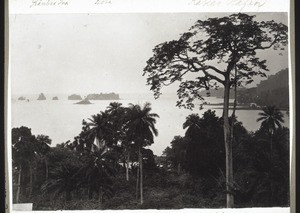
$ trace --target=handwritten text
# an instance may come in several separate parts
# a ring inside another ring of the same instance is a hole
[[[68,0],[32,0],[32,5],[31,3],[30,7],[47,6],[67,6],[69,4]]]
[[[95,4],[98,5],[112,4],[111,0],[96,0]]]
[[[225,0],[227,1],[221,0],[191,0],[189,3],[189,5],[201,6],[206,7],[225,6],[238,7],[238,8],[240,12],[246,9],[252,8],[252,9],[258,10],[265,5],[267,0]]]

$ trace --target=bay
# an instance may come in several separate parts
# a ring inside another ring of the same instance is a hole
[[[66,141],[71,140],[80,133],[83,119],[89,119],[91,115],[96,114],[106,109],[106,108],[112,100],[92,100],[90,105],[84,105],[74,104],[79,101],[67,100],[67,95],[61,94],[45,94],[48,100],[40,101],[36,100],[38,95],[34,94],[24,95],[30,102],[16,100],[20,96],[13,95],[11,103],[11,128],[25,126],[29,127],[34,135],[42,134],[47,135],[52,139],[52,146]],[[121,100],[116,101],[126,106],[130,103],[143,105],[144,103],[149,102],[152,104],[152,112],[156,113],[161,117],[157,119],[156,126],[160,134],[155,138],[155,142],[150,147],[156,155],[161,155],[163,150],[169,145],[175,135],[184,135],[185,131],[182,126],[187,116],[192,113],[197,113],[201,116],[208,109],[215,110],[217,116],[221,116],[223,111],[219,107],[206,105],[202,110],[197,109],[191,110],[176,107],[176,102],[177,98],[175,94],[163,94],[161,98],[155,100],[152,94],[120,94]],[[260,110],[237,110],[236,113],[239,121],[241,121],[248,131],[255,131],[260,127],[260,123],[256,122]],[[210,103],[220,103],[224,100],[213,97],[206,97],[205,100]],[[285,119],[284,126],[289,126],[289,116],[284,112]],[[53,96],[57,96],[60,100],[52,100]]]

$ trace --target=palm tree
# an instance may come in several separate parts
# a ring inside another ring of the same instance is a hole
[[[183,124],[183,129],[186,129],[187,127],[187,130],[185,134],[186,136],[191,137],[194,135],[198,135],[196,134],[200,129],[200,122],[201,120],[198,114],[193,114],[189,115],[186,119],[186,120]]]
[[[45,163],[46,179],[47,181],[49,174],[48,163],[47,159],[46,154],[50,149],[50,145],[52,140],[48,137],[50,136],[42,135],[37,135],[36,140],[37,142],[36,146],[37,145],[36,149],[38,150],[37,154],[43,159]]]
[[[155,113],[150,113],[152,109],[151,104],[147,102],[142,108],[140,105],[129,104],[127,119],[127,127],[129,137],[134,141],[138,149],[139,168],[140,186],[140,203],[143,204],[143,178],[142,180],[143,173],[141,148],[145,146],[150,145],[154,142],[154,137],[153,135],[157,136],[159,131],[155,128],[156,118],[160,117]]]
[[[125,125],[126,121],[125,121],[128,110],[128,109],[122,106],[122,103],[116,102],[111,102],[107,108],[106,112],[110,115],[110,118],[114,125],[113,126],[115,134],[115,142],[117,143],[112,143],[116,146],[114,148],[120,152],[124,159],[124,165],[126,176],[126,180],[129,181],[129,163],[131,147],[131,143],[128,139],[127,135],[126,134],[126,127]]]
[[[89,131],[88,129],[89,134],[87,140],[91,143],[95,143],[96,141],[97,146],[100,147],[107,145],[111,145],[112,140],[114,139],[114,135],[115,133],[113,129],[113,123],[110,118],[109,114],[106,112],[100,112],[99,114],[93,115],[92,114],[92,118],[89,118],[90,123],[86,123],[89,128]]]
[[[123,110],[122,103],[116,102],[111,102],[107,108],[107,110],[106,111],[114,115],[120,115],[120,112],[124,111]]]
[[[259,116],[260,116],[257,120],[257,122],[263,121],[261,123],[261,127],[266,129],[269,135],[270,139],[270,154],[272,160],[272,140],[274,132],[276,129],[276,127],[282,128],[281,122],[282,123],[285,121],[283,120],[284,116],[283,114],[276,106],[272,105],[274,106],[266,106],[262,108],[262,112],[259,112]]]
[[[98,199],[101,204],[104,196],[109,197],[113,196],[114,192],[111,186],[112,182],[111,177],[115,176],[115,171],[112,166],[116,160],[112,154],[111,150],[105,146],[103,147],[98,147],[95,143],[93,148],[91,152],[83,154],[80,158],[84,165],[76,174],[76,177],[82,178],[80,185],[87,184],[89,193],[89,199],[91,199],[94,191],[98,193]]]
[[[30,176],[30,182],[32,182],[32,163],[35,158],[36,142],[35,136],[31,134],[31,129],[23,126],[19,127],[21,128],[13,128],[12,131],[12,154],[13,164],[15,164],[19,171],[18,178],[17,188],[16,201],[18,204],[20,201],[20,197],[23,193],[22,192],[23,185],[22,183],[23,175],[24,177],[26,170],[24,169],[29,168]],[[29,186],[32,187],[32,185]],[[30,190],[32,189],[31,187]]]
[[[76,180],[74,177],[78,169],[77,166],[68,164],[61,164],[61,166],[57,168],[54,169],[51,173],[52,178],[46,181],[41,187],[41,191],[44,193],[54,193],[55,197],[63,193],[65,193],[65,200],[66,202],[71,200],[72,198],[71,193],[76,187]]]

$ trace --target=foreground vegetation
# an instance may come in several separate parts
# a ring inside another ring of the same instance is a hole
[[[124,107],[119,103],[114,102],[109,105],[106,110],[90,117],[88,122],[83,120],[81,133],[71,141],[59,144],[55,147],[50,147],[51,140],[48,136],[42,135],[33,136],[29,127],[12,128],[13,174],[13,193],[14,203],[31,202],[35,210],[62,209],[142,209],[199,208],[216,208],[225,207],[226,202],[225,171],[225,148],[223,142],[223,119],[216,116],[214,111],[208,110],[201,117],[197,114],[192,114],[187,117],[183,127],[186,131],[185,136],[175,136],[171,142],[171,146],[166,148],[162,156],[155,156],[149,147],[154,141],[154,135],[158,134],[155,125],[157,114],[151,112],[151,106],[147,103],[142,107],[138,105],[131,105]],[[234,179],[233,192],[236,197],[236,207],[273,206],[289,206],[289,129],[281,126],[283,114],[274,106],[264,108],[258,117],[260,128],[255,132],[248,132],[243,126],[241,122],[235,122],[234,129],[233,151],[234,167]]]

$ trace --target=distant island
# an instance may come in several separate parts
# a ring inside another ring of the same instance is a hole
[[[115,93],[111,92],[113,93],[106,93],[94,94],[96,93],[92,94],[88,94],[84,99],[85,100],[120,100],[119,96],[120,95]],[[79,95],[75,94],[71,94],[73,95],[68,96],[68,100],[83,100],[83,98]]]
[[[18,98],[18,100],[23,101],[27,99],[23,96],[22,96]]]
[[[73,95],[68,96],[68,100],[82,100],[82,97],[81,96],[76,94],[71,94]]]
[[[46,100],[46,98],[44,94],[42,92],[37,99],[38,100]]]
[[[99,94],[88,94],[86,98],[88,100],[119,100],[120,98],[119,99],[119,94],[113,93],[101,93]]]
[[[82,105],[92,104],[89,100],[85,99],[81,101],[74,104],[84,104]]]
[[[58,100],[58,97],[56,96],[51,99],[53,100]]]

